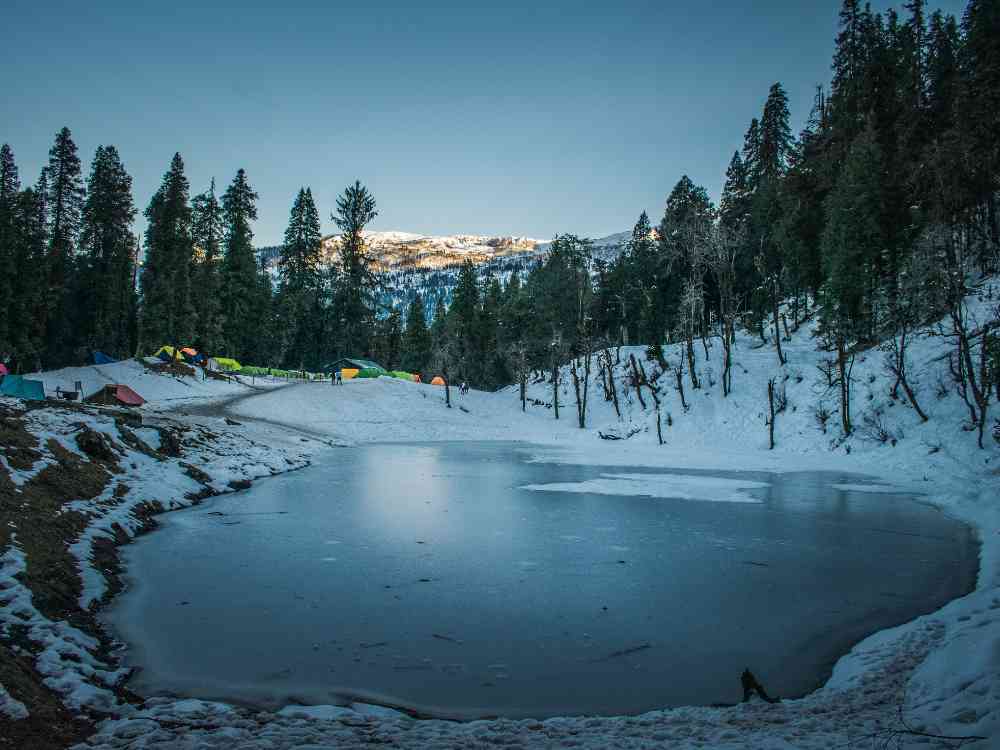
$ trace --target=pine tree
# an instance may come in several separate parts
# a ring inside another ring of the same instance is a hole
[[[79,330],[78,339],[85,350],[99,350],[121,359],[130,353],[131,316],[134,310],[134,289],[132,285],[134,269],[132,224],[136,214],[131,192],[133,180],[126,171],[114,146],[99,146],[92,163],[83,215],[81,238],[82,255],[80,273],[85,302],[82,306],[76,323]]]
[[[399,308],[393,307],[385,318],[379,321],[378,328],[376,359],[385,367],[391,371],[400,368],[403,348],[403,329],[402,318]]]
[[[409,372],[422,374],[426,372],[431,356],[432,343],[430,331],[427,326],[426,313],[422,297],[417,291],[410,305],[406,318],[406,326],[403,338],[403,346],[402,369]]]
[[[444,302],[443,296],[439,295],[436,300],[434,310],[431,327],[432,347],[437,348],[447,337],[447,311]]]
[[[496,277],[491,277],[485,285],[479,318],[477,336],[482,357],[481,372],[474,384],[481,389],[493,390],[509,382],[506,364],[500,350],[500,329],[502,298],[502,291],[499,281]]]
[[[337,213],[332,217],[342,232],[340,246],[340,278],[335,294],[335,305],[340,316],[339,337],[339,354],[346,356],[357,356],[370,353],[371,337],[376,318],[377,297],[380,281],[365,251],[363,231],[378,215],[374,196],[357,180],[354,185],[348,187],[337,201]]]
[[[184,172],[184,164],[180,154],[175,154],[159,188],[152,198],[145,212],[147,227],[145,240],[146,252],[141,280],[140,327],[140,352],[149,353],[164,345],[179,347],[188,345],[194,334],[196,314],[191,302],[190,276],[193,254],[193,242],[191,230],[192,216],[189,200],[189,184]]]
[[[14,292],[15,266],[14,248],[17,240],[16,229],[17,202],[20,185],[17,168],[12,150],[7,143],[0,147],[0,299],[6,308],[0,308],[0,362],[6,362],[7,358],[13,351],[13,335],[10,329],[11,317],[11,304]]]
[[[822,293],[823,305],[823,327],[829,341],[836,350],[841,380],[841,415],[844,434],[850,434],[852,428],[850,404],[850,365],[854,360],[850,353],[857,341],[863,341],[871,332],[872,278],[876,260],[884,245],[880,208],[882,197],[881,175],[882,171],[881,155],[873,131],[870,127],[861,134],[852,148],[837,185],[827,200],[826,213],[828,218],[822,237],[822,245],[825,279]]]
[[[840,29],[837,37],[833,65],[834,74],[831,86],[831,96],[837,130],[849,144],[858,131],[861,116],[863,115],[861,99],[862,82],[865,71],[866,59],[864,40],[867,11],[862,9],[858,0],[844,0],[839,16]]]
[[[223,347],[227,355],[239,359],[244,358],[255,351],[257,334],[255,323],[261,312],[257,307],[261,302],[261,284],[252,243],[253,237],[251,222],[257,218],[256,201],[258,196],[248,183],[245,170],[239,169],[223,197],[225,255],[222,266],[223,334],[224,342]]]
[[[319,215],[309,188],[302,188],[298,193],[292,207],[279,258],[279,265],[282,279],[288,288],[297,291],[316,287],[318,283],[318,272],[322,242]]]
[[[726,172],[726,178],[720,199],[720,219],[723,224],[731,228],[737,228],[746,223],[749,206],[749,191],[747,181],[747,171],[739,152],[734,153]]]
[[[213,177],[209,190],[194,197],[192,201],[192,238],[195,249],[195,261],[191,273],[194,304],[196,311],[195,347],[209,355],[222,351],[223,345],[223,323],[221,293],[222,285],[221,272],[223,225],[222,207],[215,194],[215,182]]]
[[[73,323],[79,311],[74,309],[71,286],[74,282],[76,244],[80,230],[84,193],[80,161],[69,129],[64,127],[56,136],[55,142],[50,151],[47,169],[48,189],[47,203],[49,211],[49,277],[47,297],[45,360],[50,366],[70,363],[73,355]]]
[[[478,382],[482,373],[482,351],[478,334],[480,307],[479,292],[474,265],[469,261],[465,261],[460,268],[452,302],[448,312],[448,320],[449,336],[455,347],[453,363],[455,370],[454,377],[467,381]]]
[[[996,255],[1000,249],[1000,211],[997,207],[997,193],[1000,188],[1000,5],[994,0],[969,0],[962,22],[963,43],[960,55],[961,89],[958,120],[962,131],[963,145],[972,166],[969,176],[974,199],[986,212],[986,226],[990,255]]]
[[[319,216],[310,189],[300,189],[293,204],[278,263],[281,271],[281,284],[276,302],[280,310],[280,326],[285,338],[285,362],[292,367],[302,368],[307,360],[313,366],[317,366],[318,353],[315,346],[323,316],[318,313],[321,306],[321,279],[319,271],[320,252],[322,244]]]
[[[771,86],[764,108],[760,125],[759,172],[763,180],[776,181],[784,175],[792,149],[792,139],[789,121],[790,116],[787,95],[779,82]]]
[[[41,370],[44,345],[48,282],[48,212],[45,199],[48,193],[47,170],[43,170],[38,182],[34,188],[28,188],[17,195],[14,213],[14,236],[12,264],[17,283],[8,307],[10,318],[17,323],[10,330],[13,354],[10,364],[12,371]]]
[[[949,130],[954,122],[954,108],[960,80],[958,61],[958,51],[960,47],[959,33],[957,23],[953,16],[946,16],[937,10],[931,16],[928,34],[929,39],[927,57],[928,82],[927,103],[928,114],[927,125],[931,137],[939,137]]]
[[[760,125],[757,118],[753,118],[744,137],[744,144],[742,150],[742,160],[745,172],[745,179],[746,189],[752,193],[756,188],[759,182],[761,174],[761,138]]]

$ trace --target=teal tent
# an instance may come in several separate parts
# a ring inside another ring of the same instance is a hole
[[[5,375],[0,383],[0,395],[7,396],[29,400],[45,400],[43,382],[35,380],[30,380],[18,375]]]

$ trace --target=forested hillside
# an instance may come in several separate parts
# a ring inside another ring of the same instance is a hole
[[[0,352],[14,372],[83,362],[96,349],[115,357],[150,353],[163,344],[184,344],[261,365],[316,369],[340,355],[369,356],[388,367],[437,374],[490,389],[540,376],[557,377],[560,363],[586,360],[608,346],[642,343],[659,364],[659,346],[681,341],[687,357],[669,364],[676,378],[700,389],[694,351],[714,339],[723,347],[722,388],[729,393],[736,328],[751,330],[783,365],[782,343],[807,319],[817,318],[816,345],[829,353],[830,381],[840,386],[842,432],[850,433],[851,370],[857,353],[889,341],[897,387],[921,410],[907,380],[907,345],[927,322],[944,317],[950,324],[936,333],[951,341],[950,371],[976,430],[983,433],[992,396],[1000,397],[1000,349],[997,314],[971,316],[964,302],[972,281],[997,270],[1000,247],[1000,2],[971,0],[961,20],[930,9],[920,0],[880,14],[854,0],[844,0],[829,84],[818,86],[807,126],[793,135],[787,96],[780,82],[774,82],[734,151],[719,204],[686,176],[679,176],[659,218],[641,214],[620,252],[596,253],[593,242],[570,233],[559,235],[536,256],[516,255],[454,269],[380,269],[366,248],[365,231],[378,213],[374,197],[359,181],[344,191],[331,214],[340,231],[334,263],[324,258],[319,209],[305,186],[295,196],[274,276],[262,264],[252,246],[257,194],[242,168],[219,196],[214,183],[192,197],[182,157],[176,154],[144,213],[149,225],[140,247],[135,241],[131,180],[114,145],[98,147],[86,179],[69,129],[60,130],[38,181],[23,187],[10,145],[0,155],[0,291],[8,312],[0,318]]]

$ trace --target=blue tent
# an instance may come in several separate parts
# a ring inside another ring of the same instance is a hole
[[[101,365],[110,364],[114,362],[110,357],[102,352],[98,351],[93,351],[93,361],[95,365]]]
[[[41,381],[26,379],[18,375],[5,375],[0,383],[0,395],[7,396],[29,400],[45,400],[43,384]]]

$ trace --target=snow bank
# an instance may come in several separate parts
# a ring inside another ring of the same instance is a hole
[[[22,471],[16,492],[43,467],[56,463],[47,444],[50,440],[88,461],[76,443],[75,435],[86,428],[104,436],[118,454],[120,471],[114,474],[103,492],[93,499],[71,501],[62,505],[62,512],[76,511],[89,520],[86,529],[68,549],[77,561],[83,590],[78,603],[82,609],[91,608],[108,590],[104,573],[92,563],[93,541],[123,533],[132,537],[144,527],[137,509],[154,502],[168,510],[192,505],[205,492],[230,492],[233,483],[271,475],[306,465],[307,457],[260,445],[235,432],[211,431],[196,422],[183,425],[182,457],[152,456],[128,447],[128,441],[115,420],[97,411],[36,409],[19,414],[27,430],[37,438],[41,457],[30,470]],[[127,709],[113,690],[128,677],[129,669],[110,667],[97,639],[65,621],[49,619],[34,606],[31,590],[20,580],[27,567],[26,553],[18,545],[16,523],[12,522],[11,542],[0,556],[0,635],[9,636],[12,627],[24,628],[35,658],[35,666],[45,685],[61,696],[63,703],[73,711],[105,713]],[[12,399],[3,399],[3,405],[17,414],[21,406]],[[0,697],[0,704],[16,712],[18,702]]]

